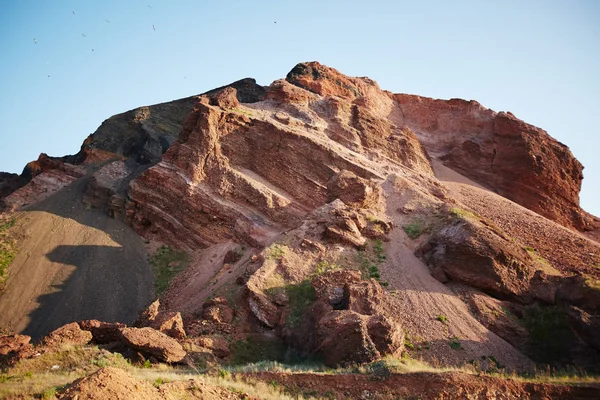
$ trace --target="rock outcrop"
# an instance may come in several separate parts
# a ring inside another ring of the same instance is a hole
[[[412,129],[430,154],[441,159],[448,166],[493,190],[497,193],[565,226],[583,230],[593,230],[595,225],[593,218],[579,207],[579,194],[583,177],[583,168],[566,146],[552,138],[543,130],[522,121],[509,112],[495,112],[484,107],[475,101],[467,101],[459,99],[441,100],[406,94],[393,95],[402,111],[402,122]]]
[[[340,270],[324,274],[315,278],[312,282],[316,295],[316,300],[306,313],[302,322],[297,329],[287,327],[284,333],[293,345],[305,352],[321,355],[327,365],[336,366],[371,362],[379,359],[386,355],[400,354],[404,346],[404,332],[397,315],[393,315],[386,307],[390,302],[388,295],[375,280],[363,281],[359,271]]]
[[[92,334],[92,342],[98,344],[105,344],[119,341],[121,336],[119,330],[126,327],[126,325],[121,323],[111,323],[94,320],[84,320],[77,322],[81,330],[88,331]]]
[[[45,347],[56,348],[66,345],[84,345],[88,343],[92,340],[93,336],[91,332],[81,329],[78,323],[74,322],[60,327],[49,334],[41,341]]]
[[[162,361],[169,363],[173,363],[181,361],[186,355],[186,353],[177,341],[162,333],[149,327],[143,328],[123,328],[120,330],[122,337],[122,341],[129,346],[135,349],[151,355]]]

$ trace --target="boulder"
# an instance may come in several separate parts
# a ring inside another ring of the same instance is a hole
[[[64,345],[84,345],[88,343],[92,340],[93,336],[91,332],[84,330],[82,330],[77,322],[72,322],[61,327],[53,331],[42,340],[43,345],[49,347],[60,347]]]
[[[123,342],[134,349],[144,352],[151,355],[164,362],[172,363],[181,361],[186,355],[186,353],[177,341],[159,331],[149,327],[142,328],[124,328],[120,329]]]
[[[0,335],[0,355],[8,355],[9,353],[22,351],[24,349],[31,347],[30,341],[32,337],[25,335],[16,334],[14,335]]]
[[[591,314],[575,306],[570,306],[567,311],[566,314],[571,327],[580,339],[597,351],[600,352],[600,315]]]
[[[20,360],[28,357],[32,355],[34,351],[34,347],[30,344],[31,336],[23,335],[15,334],[17,335],[0,335],[0,369],[14,365]]]
[[[212,322],[219,323],[224,323],[228,324],[232,322],[234,316],[234,312],[229,306],[226,299],[220,296],[209,300],[204,303],[202,307],[202,317],[207,320]]]
[[[526,251],[511,241],[500,232],[489,227],[479,221],[474,216],[454,217],[432,235],[429,240],[422,245],[422,250],[417,249],[416,253],[421,255],[433,270],[440,268],[450,280],[456,281],[495,295],[513,298],[518,301],[526,301],[531,299],[530,283],[536,269]]]
[[[139,316],[137,320],[134,325],[136,327],[144,327],[148,326],[152,323],[159,313],[160,305],[160,300],[157,299],[148,306]]]
[[[119,341],[121,336],[119,330],[126,327],[126,324],[104,322],[96,320],[84,320],[77,322],[80,328],[85,331],[89,331],[92,335],[92,342],[98,344],[104,344]]]
[[[378,206],[381,194],[381,187],[374,182],[360,177],[350,171],[346,170],[342,170],[331,178],[327,184],[327,201],[330,202],[339,199],[349,206],[355,208],[373,208]]]
[[[171,337],[179,340],[185,338],[186,334],[182,317],[180,312],[160,312],[156,317],[150,324],[150,328],[151,327]]]
[[[478,320],[487,328],[509,343],[519,348],[523,348],[529,339],[529,332],[519,322],[517,312],[511,311],[520,306],[505,301],[501,301],[481,293],[473,292],[468,294],[468,303],[472,311]]]
[[[189,352],[198,352],[202,350],[208,350],[218,358],[222,358],[226,357],[230,355],[229,343],[227,341],[223,336],[217,335],[207,335],[194,338],[187,339],[183,344],[184,348]]]

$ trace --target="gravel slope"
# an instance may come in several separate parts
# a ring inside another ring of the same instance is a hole
[[[89,179],[89,174],[20,214],[18,228],[23,239],[19,242],[19,253],[11,265],[6,290],[0,299],[0,328],[21,332],[37,339],[63,324],[77,320],[93,318],[108,321],[132,322],[140,311],[153,297],[153,279],[143,242],[139,236],[123,223],[110,218],[103,212],[85,209],[80,200]]]

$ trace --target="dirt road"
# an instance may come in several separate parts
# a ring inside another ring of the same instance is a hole
[[[6,290],[0,298],[0,327],[29,335],[36,340],[65,323],[85,319],[96,319],[108,321],[133,322],[139,311],[153,299],[153,278],[142,239],[123,223],[110,218],[102,212],[95,210],[87,210],[80,201],[90,177],[86,175],[50,197],[21,213],[16,227],[24,237],[19,244],[19,252],[10,267]]]

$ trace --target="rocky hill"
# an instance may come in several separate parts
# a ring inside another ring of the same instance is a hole
[[[414,360],[445,368],[467,367],[477,371],[533,371],[544,364],[563,369],[576,365],[592,373],[600,373],[600,279],[600,220],[579,208],[582,167],[566,146],[508,112],[494,112],[471,100],[439,100],[385,91],[369,78],[352,78],[316,62],[298,64],[283,78],[264,88],[248,78],[198,96],[129,111],[106,120],[74,156],[55,158],[43,154],[19,175],[0,174],[0,198],[11,243],[4,293],[0,298],[0,323],[4,329],[40,338],[59,328],[39,345],[46,351],[52,338],[77,337],[75,344],[97,343],[136,360],[194,365],[236,365],[271,360],[295,364],[313,360],[332,368]],[[7,352],[7,364],[30,357],[31,349],[18,346]],[[518,387],[530,394],[562,389]],[[147,275],[154,269],[157,292],[154,296]],[[61,324],[80,320],[64,333]],[[153,297],[158,299],[136,318]],[[65,396],[80,389],[66,389]]]

